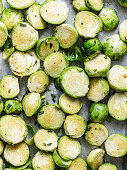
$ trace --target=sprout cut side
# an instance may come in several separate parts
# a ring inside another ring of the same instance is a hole
[[[120,25],[119,29],[119,33],[121,40],[124,40],[122,41],[127,42],[127,20],[124,20]]]

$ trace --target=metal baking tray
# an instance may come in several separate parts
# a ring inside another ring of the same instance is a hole
[[[104,124],[107,128],[110,135],[114,133],[119,133],[127,136],[127,121],[117,121],[113,120],[115,121],[109,122],[105,121]],[[118,0],[105,0],[104,7],[112,8],[116,10],[120,20],[120,24],[123,20],[127,19],[127,8],[121,7],[118,2]],[[127,170],[127,156],[125,156],[121,158],[116,158],[110,157],[106,154],[105,158],[105,162],[111,162],[117,165],[119,169],[120,170]],[[50,104],[54,103],[51,96],[52,92],[56,95],[56,99],[55,103],[58,103],[59,96],[62,94],[60,91],[56,90],[54,86],[53,80],[52,78],[50,83],[49,90],[50,91],[45,92],[46,98]],[[0,80],[3,76],[8,75],[13,75],[13,74],[10,69],[7,61],[2,60],[2,52],[0,52]],[[83,137],[79,139],[80,143],[81,143],[82,149],[80,156],[86,160],[86,158],[89,153],[92,149],[96,148],[96,146],[89,145],[89,144],[85,142],[84,138]],[[79,113],[87,122],[88,120],[88,110],[92,102],[88,101],[89,100],[85,97],[81,99],[83,103],[83,107]],[[61,1],[65,1],[69,8],[69,16],[65,22],[74,25],[74,21],[75,19],[76,13],[72,7],[72,0],[59,0]],[[17,77],[19,78],[20,88],[20,93],[18,97],[21,100],[23,96],[26,92],[27,91],[27,87],[26,86],[28,77]],[[47,37],[48,36],[52,36],[53,31],[55,27],[55,26],[49,24],[45,30],[43,30],[39,31],[39,38]],[[118,27],[116,30],[108,32],[102,31],[99,35],[98,37],[102,43],[105,38],[114,34],[118,34]],[[36,131],[38,130],[38,126],[36,124],[36,116],[34,116],[30,118],[27,117],[23,114],[20,115],[25,119],[25,121],[30,124],[33,125]],[[112,62],[112,65],[119,64],[125,66],[127,66],[127,53],[121,60]],[[37,147],[36,149],[34,145],[30,146],[31,154],[31,158],[37,151]],[[58,130],[55,130],[59,137],[63,135],[64,133],[62,128]],[[102,101],[106,103],[109,97],[114,91],[111,90],[109,95]],[[6,1],[7,0],[3,0],[4,8],[6,8],[9,6]],[[71,63],[72,65],[75,64],[75,65],[83,67],[83,63]],[[46,0],[38,0],[37,2],[41,4]],[[83,38],[79,38],[79,43],[83,42]],[[105,148],[103,144],[101,148]]]

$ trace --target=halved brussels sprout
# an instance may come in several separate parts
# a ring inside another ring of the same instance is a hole
[[[0,0],[0,15],[2,13],[3,9],[3,5],[2,0]]]
[[[62,136],[59,141],[58,144],[58,152],[61,157],[66,160],[74,159],[80,154],[81,150],[81,145],[78,140],[70,138],[71,137],[66,136]]]
[[[39,112],[38,117],[37,115],[37,119],[39,123],[43,128],[48,129],[59,129],[62,125],[65,119],[65,115],[57,104],[51,104],[44,106]]]
[[[50,1],[48,0],[42,4],[40,11],[40,13],[43,19],[47,22],[51,24],[60,24],[62,23],[67,19],[68,15],[68,8],[65,2],[62,2],[51,0]]]
[[[108,74],[111,64],[111,59],[108,57],[102,54],[97,55],[95,58],[94,58],[88,61],[86,61],[84,62],[85,70],[90,77],[106,77],[107,73]]]
[[[127,137],[123,135],[119,134],[113,134],[109,136],[105,143],[105,147],[107,154],[113,157],[121,157],[125,155],[126,155],[127,151]]]
[[[4,109],[7,114],[15,114],[13,113],[18,114],[22,112],[22,105],[20,101],[16,100],[7,100],[5,103],[5,109]]]
[[[59,167],[66,168],[70,166],[72,162],[72,160],[65,160],[61,157],[60,156],[57,151],[56,149],[53,154],[53,159],[54,161]]]
[[[85,160],[79,157],[77,158],[76,159],[72,161],[72,163],[69,168],[66,168],[66,170],[87,170],[87,164]]]
[[[124,7],[127,8],[127,0],[118,0],[119,4]]]
[[[2,116],[0,119],[0,137],[3,141],[13,145],[23,141],[25,138],[27,134],[27,127],[24,121],[21,117],[12,115],[4,115],[6,116]]]
[[[73,8],[77,11],[81,11],[88,10],[90,9],[86,6],[86,4],[85,0],[73,0],[72,4]]]
[[[119,19],[117,14],[115,10],[116,9],[107,8],[103,8],[99,14],[100,17],[102,21],[103,25],[103,30],[108,31],[114,30],[118,25],[119,23]]]
[[[26,15],[27,20],[29,23],[30,24],[36,29],[38,30],[43,29],[47,28],[46,27],[46,23],[40,15],[40,11],[41,5],[37,3],[34,4],[30,7],[29,8],[26,13],[27,17]]]
[[[23,12],[22,10],[18,10],[11,7],[7,8],[5,8],[3,12],[1,17],[1,21],[5,24],[8,30],[11,30],[17,23],[22,22],[24,21],[24,17]]]
[[[54,35],[58,40],[60,44],[61,47],[67,49],[65,48],[70,48],[72,46],[77,42],[78,38],[78,33],[76,29],[76,28],[69,24],[62,24],[58,26],[57,26],[55,30]]]
[[[63,71],[60,76],[60,85],[65,92],[66,93],[70,96],[74,97],[75,98],[81,97],[85,96],[89,89],[89,79],[87,75],[83,69],[79,67],[75,66],[70,66],[72,67],[69,67],[63,70]]]
[[[119,33],[121,40],[124,40],[122,41],[127,42],[127,20],[124,20],[120,25],[119,29]]]
[[[4,144],[2,140],[0,138],[0,154],[1,156],[4,150]]]
[[[28,79],[28,81],[27,86],[30,92],[42,93],[43,92],[48,88],[49,82],[49,78],[46,74],[45,72],[40,70],[41,71],[38,71],[32,74]]]
[[[2,58],[5,60],[9,58],[13,53],[15,50],[14,46],[13,48],[11,37],[10,39],[9,35],[6,41],[6,42],[3,47],[3,51]]]
[[[32,160],[32,165],[34,170],[43,170],[41,169],[48,170],[55,170],[55,164],[53,160],[52,155],[51,153],[42,151],[38,151],[35,155],[33,159]]]
[[[99,166],[103,163],[103,159],[105,152],[104,150],[97,148],[99,149],[95,149],[91,151],[87,158],[87,162],[89,166],[92,170],[98,170]]]
[[[46,57],[47,56],[50,54],[54,53],[52,52],[57,52],[59,49],[59,43],[57,39],[58,38],[52,37],[46,37],[41,39],[37,42],[36,51],[36,52],[38,56],[41,60],[44,60]]]
[[[74,114],[75,115],[70,115],[66,117],[64,124],[64,126],[65,134],[71,137],[72,138],[79,138],[85,133],[87,125],[86,122],[81,116]]]
[[[32,26],[25,22],[20,22],[22,23],[19,23],[15,26],[14,27],[12,31],[12,38],[11,36],[13,45],[17,50],[21,51],[25,51],[30,49],[34,47],[37,42],[39,37],[38,38],[38,33]]]
[[[87,11],[83,11],[79,12],[76,16],[75,21],[75,25],[78,31],[79,35],[87,39],[88,38],[94,38],[102,29],[103,25],[101,19],[95,14],[91,12]]]
[[[66,57],[63,53],[57,52],[55,53],[50,54],[45,58],[44,63],[44,68],[46,73],[52,77],[55,78],[59,77],[62,71],[67,67],[68,67],[69,63]]]
[[[0,114],[3,112],[4,108],[4,103],[1,98],[0,96]]]
[[[57,147],[58,136],[55,134],[55,132],[49,130],[41,129],[35,134],[34,139],[34,140],[36,147],[40,149],[41,150],[53,152]]]
[[[18,78],[15,77],[11,75],[6,75],[8,76],[5,76],[1,79],[0,84],[0,94],[3,98],[7,98],[10,99],[16,97],[19,93],[20,89],[19,91],[19,87]]]
[[[118,170],[118,169],[115,164],[109,163],[105,163],[101,165],[98,170]]]
[[[35,1],[36,0],[26,0],[28,1],[24,0],[20,1],[22,0],[15,0],[17,1],[13,0],[7,0],[8,4],[12,7],[18,9],[23,9],[27,8],[32,5]]]
[[[24,142],[14,145],[10,145],[8,143],[5,147],[4,153],[4,157],[8,163],[12,164],[14,166],[19,166],[23,165],[28,161],[29,155],[29,149],[26,143]]]
[[[90,9],[95,11],[99,11],[103,8],[104,2],[104,0],[86,0],[86,4]]]
[[[101,146],[103,142],[107,139],[108,135],[108,132],[105,126],[101,124],[97,123],[93,123],[89,124],[85,134],[85,139],[88,143],[92,145]]]
[[[2,22],[0,20],[0,47],[2,47],[5,43],[7,39],[8,35],[8,33],[6,25]]]
[[[26,115],[26,116],[30,117],[37,113],[41,107],[42,105],[40,94],[32,92],[33,93],[29,93],[25,95],[22,101],[23,109]]]
[[[109,57],[113,60],[117,60],[121,58],[125,55],[127,47],[126,48],[126,43],[121,40],[120,39],[119,35],[117,34],[115,34],[111,36],[106,39],[103,43],[103,50],[105,55]]]
[[[109,91],[109,87],[108,83],[105,79],[101,78],[92,78],[90,81],[90,85],[89,90],[87,94],[87,98],[92,101],[97,102],[98,102],[103,99],[104,99],[107,94],[108,96]]]
[[[86,40],[83,42],[83,47],[85,51],[86,55],[85,61],[89,61],[87,60],[94,58],[97,54],[101,53],[102,49],[102,45],[99,39],[95,38],[90,39]]]
[[[59,104],[61,108],[65,113],[70,114],[74,114],[79,112],[82,106],[82,101],[81,103],[80,99],[76,99],[71,97],[64,93],[64,94],[61,95],[59,99]]]
[[[123,93],[116,93],[112,96],[109,98],[108,103],[108,107],[110,115],[117,120],[126,120],[127,118],[127,93],[125,92]]]
[[[108,115],[108,108],[106,104],[102,103],[93,103],[90,107],[89,111],[89,115],[90,119],[92,122],[101,123],[107,119]]]
[[[127,68],[120,65],[114,65],[110,70],[107,77],[108,79],[108,80],[110,87],[114,89],[119,92],[122,91],[127,91]]]
[[[2,158],[0,156],[0,170],[5,170],[5,164],[3,162]]]
[[[86,56],[83,48],[81,47],[83,46],[75,45],[74,46],[68,49],[66,49],[65,48],[64,53],[69,61],[83,61]]]
[[[15,75],[23,77],[23,76],[27,76],[30,75],[35,72],[40,68],[40,59],[38,58],[33,50],[30,50],[26,52],[22,52],[16,51],[11,55],[9,59],[9,63],[11,70]]]

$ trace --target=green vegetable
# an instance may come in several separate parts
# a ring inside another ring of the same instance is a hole
[[[116,9],[107,8],[103,8],[99,14],[100,17],[102,21],[103,25],[103,30],[108,31],[114,30],[118,25],[119,23],[119,19],[117,14],[115,10]]]
[[[118,0],[119,4],[124,7],[127,8],[127,0]]]
[[[20,101],[16,100],[7,100],[5,103],[5,109],[4,109],[7,114],[15,114],[13,113],[20,114],[22,111],[22,105]]]
[[[18,0],[14,1],[16,0],[7,0],[8,4],[12,7],[18,9],[23,9],[27,8],[32,5],[35,1],[36,0],[30,0],[24,1]]]
[[[89,116],[91,121],[94,122],[101,123],[107,119],[108,115],[108,108],[106,104],[100,103],[93,103],[90,107],[89,112]]]
[[[1,156],[4,150],[4,144],[2,140],[0,138],[0,154]]]
[[[95,38],[91,38],[93,39],[85,40],[83,43],[83,47],[85,51],[86,55],[86,57],[85,61],[88,61],[89,59],[93,59],[97,54],[101,53],[102,49],[102,45],[100,41],[98,40],[100,39]]]
[[[6,25],[2,22],[0,20],[0,38],[1,36],[0,41],[0,47],[2,47],[5,43],[7,39],[8,35],[8,33]]]
[[[89,10],[89,9],[86,5],[86,4],[85,0],[73,0],[72,4],[73,8],[77,11],[82,11]]]
[[[0,0],[0,15],[2,13],[3,9],[3,5],[2,0]]]
[[[55,79],[54,82],[55,88],[61,91],[63,91],[61,87],[60,86],[60,81],[59,77]]]
[[[99,11],[103,8],[104,4],[104,0],[86,0],[86,4],[90,9],[95,11]]]
[[[3,112],[4,108],[4,103],[0,97],[0,114]]]
[[[121,40],[120,39],[119,35],[117,34],[115,34],[107,38],[106,39],[103,43],[103,50],[105,55],[111,58],[111,60],[117,60],[121,58],[125,55],[127,47],[126,48],[126,43]]]
[[[127,29],[126,31],[127,25],[127,20],[125,20],[120,24],[119,31],[120,39],[124,41],[125,42],[127,42]]]
[[[109,170],[107,169],[112,170],[118,170],[118,169],[115,164],[109,163],[105,163],[101,165],[98,170],[107,170],[105,169]]]

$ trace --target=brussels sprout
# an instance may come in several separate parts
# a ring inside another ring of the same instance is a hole
[[[69,63],[66,57],[63,53],[57,52],[55,53],[50,54],[45,58],[44,63],[44,67],[45,71],[47,74],[48,75],[54,78],[55,78],[59,77],[62,71],[67,67],[68,67]]]
[[[47,56],[50,54],[54,53],[52,52],[57,52],[59,49],[59,43],[57,39],[58,38],[52,37],[46,37],[41,39],[37,42],[36,51],[36,52],[38,56],[41,60],[44,60],[46,57]]]
[[[65,92],[67,94],[72,97],[76,98],[85,96],[89,89],[89,79],[87,75],[83,69],[79,67],[75,66],[70,66],[72,67],[69,67],[63,70],[63,71],[60,76],[60,85]]]
[[[13,53],[15,50],[15,48],[13,47],[11,38],[8,36],[7,40],[3,47],[3,51],[2,58],[5,60],[9,58]]]
[[[103,50],[105,55],[109,57],[113,60],[117,60],[121,58],[125,55],[127,47],[126,48],[126,43],[121,40],[120,39],[119,35],[115,34],[111,36],[106,39],[103,43]]]
[[[12,38],[11,36],[13,45],[17,50],[21,51],[25,51],[30,49],[34,47],[38,40],[38,33],[32,26],[25,22],[20,22],[22,23],[19,23],[15,26],[14,27],[12,31]]]
[[[34,139],[34,140],[36,147],[40,149],[41,150],[53,152],[57,147],[58,136],[55,134],[55,132],[43,129],[41,129],[35,134]]]
[[[81,46],[77,45],[74,45],[74,46],[68,49],[64,50],[64,53],[69,61],[83,61],[86,56]]]
[[[17,23],[22,22],[24,21],[24,17],[23,12],[22,10],[18,10],[11,7],[7,8],[5,8],[3,12],[1,17],[1,21],[5,24],[8,30],[11,30]]]
[[[49,82],[49,77],[44,73],[46,72],[39,70],[41,71],[38,71],[32,74],[28,79],[28,81],[27,86],[30,92],[42,93],[43,92],[48,88]]]
[[[0,170],[5,170],[5,164],[3,162],[2,158],[0,156]]]
[[[9,59],[9,63],[11,70],[15,75],[23,77],[23,76],[27,76],[30,75],[35,72],[40,68],[40,59],[38,58],[33,50],[30,50],[26,52],[22,52],[16,51],[11,55]]]
[[[8,33],[6,25],[2,22],[0,20],[0,47],[2,47],[5,43],[7,39],[8,35]]]
[[[71,115],[67,116],[65,120],[64,125],[65,134],[71,137],[72,138],[79,138],[85,133],[87,125],[85,121],[81,116],[74,114],[75,115]]]
[[[71,137],[66,136],[62,136],[59,141],[58,144],[58,152],[61,157],[66,160],[74,159],[80,154],[81,150],[81,145],[78,140],[70,138]]]
[[[64,94],[61,95],[59,99],[59,104],[61,108],[65,113],[70,114],[74,114],[79,112],[82,106],[82,101],[81,103],[80,99],[76,99],[69,96],[64,93]]]
[[[103,142],[107,139],[108,135],[108,132],[105,126],[101,124],[97,123],[93,123],[89,124],[85,134],[85,138],[88,143],[92,145],[101,146]]]
[[[2,140],[0,138],[0,154],[1,156],[4,150],[4,144]]]
[[[109,87],[108,83],[105,79],[101,78],[92,78],[90,81],[90,85],[89,90],[87,94],[87,98],[92,101],[97,102],[98,102],[103,99],[104,99],[107,94],[108,96],[109,91]]]
[[[18,9],[23,9],[27,8],[32,5],[35,1],[36,0],[28,0],[26,1],[22,0],[24,1],[18,0],[14,1],[16,0],[7,0],[8,4],[12,7]]]
[[[120,65],[114,65],[110,70],[107,77],[108,79],[108,80],[110,87],[114,89],[119,92],[122,91],[127,91],[127,68]]]
[[[21,117],[14,115],[16,116],[12,115],[4,115],[6,116],[2,116],[0,119],[0,137],[3,141],[8,143],[9,144],[14,144],[12,145],[22,142],[24,140],[28,132],[27,131],[27,127],[24,121]]]
[[[18,79],[15,77],[11,75],[7,75],[9,76],[5,76],[1,79],[0,84],[0,94],[3,98],[7,98],[10,99],[16,97],[18,95],[20,90],[19,91],[19,86]]]
[[[106,104],[100,103],[93,103],[90,107],[89,112],[89,116],[91,121],[94,122],[101,123],[107,119],[108,113],[108,108]]]
[[[103,163],[103,159],[105,152],[104,150],[97,148],[99,149],[95,149],[91,151],[87,158],[87,162],[89,166],[92,170],[98,170],[99,166]]]
[[[119,4],[124,7],[127,8],[127,0],[118,0]]]
[[[38,30],[43,29],[47,28],[46,27],[46,23],[40,15],[40,11],[41,5],[37,3],[34,4],[30,7],[29,8],[26,13],[27,17],[26,15],[27,20],[29,23],[30,24],[36,29]]]
[[[127,42],[127,20],[124,20],[120,25],[119,29],[119,33],[121,40],[124,40],[122,41]]]
[[[118,169],[115,164],[109,163],[105,163],[101,165],[98,170],[107,170],[105,169],[110,170],[118,170]]]
[[[81,11],[88,10],[90,9],[86,6],[86,4],[85,0],[73,0],[72,4],[73,8],[77,11]]]
[[[109,114],[114,118],[117,120],[126,120],[127,118],[127,93],[125,92],[123,93],[116,93],[109,98],[108,103]]]
[[[69,24],[62,24],[58,26],[57,26],[55,30],[54,35],[58,40],[60,44],[61,47],[67,49],[65,48],[70,48],[72,46],[77,42],[78,38],[78,33],[76,29],[76,28]]]
[[[76,30],[77,28],[79,35],[87,39],[90,38],[94,38],[102,29],[103,25],[101,19],[95,14],[91,12],[87,11],[83,11],[79,12],[76,16],[75,21]]]
[[[4,103],[1,98],[0,96],[0,114],[3,112],[4,108]]]
[[[7,114],[11,114],[15,113],[18,114],[22,112],[22,105],[20,101],[16,100],[7,100],[5,103],[5,109],[4,109]]]
[[[114,157],[121,157],[125,155],[126,155],[127,151],[127,137],[123,135],[119,134],[113,134],[109,136],[105,143],[105,148],[108,155]]]
[[[102,54],[98,54],[96,57],[88,61],[86,61],[84,62],[85,70],[90,77],[106,77],[107,73],[108,74],[111,64],[111,59],[108,57]]]
[[[53,159],[56,164],[60,167],[66,168],[70,166],[72,162],[72,160],[65,160],[62,158],[60,156],[57,151],[56,149],[53,154]]]
[[[34,170],[40,170],[38,169],[42,170],[40,169],[49,170],[55,170],[55,164],[53,160],[52,154],[48,152],[40,151],[38,151],[35,155],[33,159],[32,160],[32,165]]]
[[[60,86],[60,81],[59,77],[55,79],[54,82],[55,88],[61,91],[63,91],[61,87]]]
[[[40,94],[32,92],[33,93],[29,93],[25,95],[22,101],[23,109],[26,115],[26,116],[30,117],[37,113],[41,107],[42,105]]]
[[[77,158],[76,159],[72,161],[72,163],[69,168],[66,168],[66,170],[87,170],[87,164],[85,160],[79,157]]]
[[[99,14],[100,17],[102,21],[103,25],[103,30],[108,31],[114,30],[118,25],[119,23],[119,19],[117,14],[115,10],[116,9],[107,8],[103,8]]]
[[[86,53],[86,59],[84,60],[88,61],[90,59],[94,58],[97,54],[101,53],[102,49],[102,45],[100,41],[98,40],[100,39],[94,38],[93,39],[85,40],[83,44],[83,47]]]
[[[95,11],[99,11],[103,8],[104,2],[104,0],[86,0],[86,4],[90,9]]]
[[[27,161],[29,157],[29,149],[26,143],[25,142],[21,142],[23,143],[20,143],[16,145],[11,145],[7,144],[5,147],[4,153],[4,157],[6,160],[8,162],[14,166],[19,166],[24,165]]]
[[[67,19],[68,15],[68,8],[65,2],[60,2],[52,0],[50,1],[47,0],[47,1],[42,4],[40,11],[40,13],[43,19],[47,22],[51,24],[60,24],[62,23]]]
[[[50,104],[45,106],[39,111],[39,115],[38,113],[37,119],[39,123],[43,128],[48,129],[59,129],[62,125],[65,119],[65,114],[61,111],[59,106],[56,104]]]
[[[2,0],[0,0],[0,15],[2,13],[3,9],[3,5]]]

